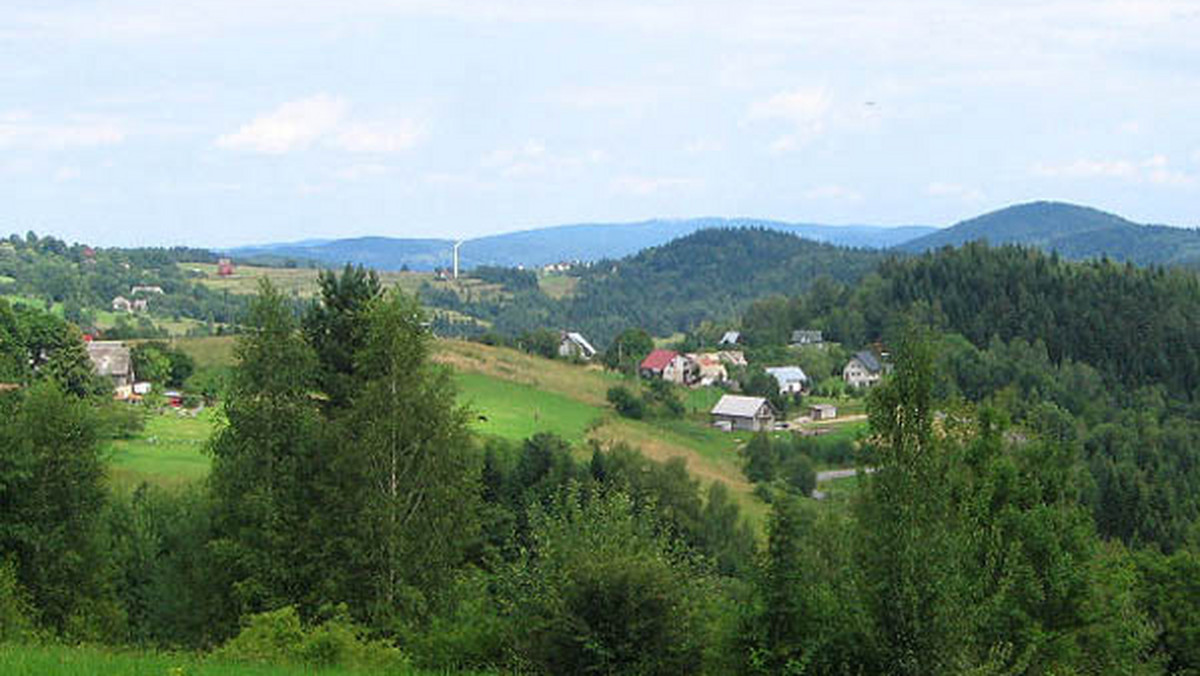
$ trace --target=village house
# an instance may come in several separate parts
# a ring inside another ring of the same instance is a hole
[[[130,295],[136,295],[140,293],[163,295],[164,293],[163,289],[159,286],[155,285],[136,285],[131,287]]]
[[[835,405],[829,404],[814,404],[809,407],[810,414],[809,416],[812,421],[822,421],[836,419],[837,415],[837,409]]]
[[[728,366],[741,367],[746,367],[748,363],[742,351],[734,351],[725,350],[717,352],[717,357]]]
[[[736,346],[741,341],[741,334],[737,331],[726,331],[723,335],[717,345],[723,347],[728,346]]]
[[[728,380],[728,371],[717,353],[701,353],[685,355],[695,363],[698,369],[699,385],[708,386]]]
[[[148,308],[148,302],[144,299],[128,299],[123,296],[116,296],[111,303],[112,311],[129,313],[146,311]]]
[[[802,392],[806,387],[808,383],[808,377],[800,367],[796,366],[785,366],[781,367],[769,367],[764,369],[765,372],[776,380],[778,384],[780,394],[794,394]]]
[[[232,276],[235,270],[232,260],[228,258],[220,258],[218,261],[218,267],[217,272],[219,276],[225,277]]]
[[[118,399],[128,399],[133,393],[133,387],[135,380],[132,363],[132,359],[129,348],[119,341],[92,341],[87,343],[87,352],[97,374],[111,379],[114,390],[114,397]]]
[[[561,357],[568,358],[576,358],[584,360],[590,360],[598,353],[595,349],[583,335],[577,332],[569,332],[563,331],[560,336],[560,343],[558,349],[558,353]]]
[[[885,366],[872,351],[860,351],[853,356],[843,369],[843,380],[852,387],[869,387],[878,383],[886,370]]]
[[[790,345],[794,347],[799,347],[812,345],[816,346],[824,344],[822,331],[818,330],[794,330],[791,335]]]
[[[770,430],[774,425],[776,417],[776,412],[766,398],[735,395],[723,395],[710,412],[715,426],[727,431],[735,430],[752,431]]]
[[[687,357],[672,350],[660,349],[655,349],[639,364],[639,374],[644,378],[658,378],[684,385],[691,385],[699,380],[699,368],[696,363]]]

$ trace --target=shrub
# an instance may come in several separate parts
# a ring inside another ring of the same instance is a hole
[[[607,391],[607,399],[614,407],[618,413],[624,417],[635,419],[642,419],[645,414],[645,406],[642,400],[634,395],[630,390],[622,386],[614,386]]]
[[[397,668],[407,665],[407,660],[399,650],[386,642],[366,640],[363,630],[348,619],[345,606],[336,607],[333,617],[306,630],[294,606],[286,606],[277,610],[251,615],[240,633],[213,653],[215,658],[238,662],[277,663],[299,663],[312,666],[328,667],[333,666],[379,668]]]
[[[17,579],[15,568],[11,561],[0,564],[0,643],[24,640],[32,633],[31,609],[25,594]]]

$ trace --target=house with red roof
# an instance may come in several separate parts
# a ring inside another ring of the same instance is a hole
[[[659,378],[684,385],[692,385],[700,379],[700,371],[698,365],[686,355],[682,355],[673,350],[661,349],[655,349],[639,364],[639,374],[644,378]]]

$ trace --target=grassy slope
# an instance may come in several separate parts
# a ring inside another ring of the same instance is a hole
[[[376,670],[364,671],[333,668],[319,669],[310,667],[217,662],[194,654],[176,653],[127,652],[90,647],[44,646],[29,646],[0,643],[0,672],[8,676],[291,676],[365,676],[372,673],[381,676],[424,676],[443,673],[410,669],[382,671]]]
[[[188,482],[206,476],[211,460],[202,450],[214,428],[216,414],[207,408],[196,417],[182,416],[174,411],[150,414],[143,432],[132,439],[111,441],[108,446],[110,477],[115,486],[132,486],[144,481],[166,485]]]

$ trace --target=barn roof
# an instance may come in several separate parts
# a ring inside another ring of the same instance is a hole
[[[661,349],[654,349],[641,363],[640,368],[652,370],[663,370],[679,354],[673,350]]]
[[[581,347],[587,354],[592,355],[596,354],[596,350],[582,334],[577,332],[566,332],[566,338]]]
[[[767,402],[765,398],[735,395],[723,395],[711,411],[712,415],[724,415],[733,417],[754,418]]]
[[[92,341],[87,343],[87,352],[98,374],[104,376],[123,375],[132,374],[132,367],[130,351],[124,344],[118,341]]]

